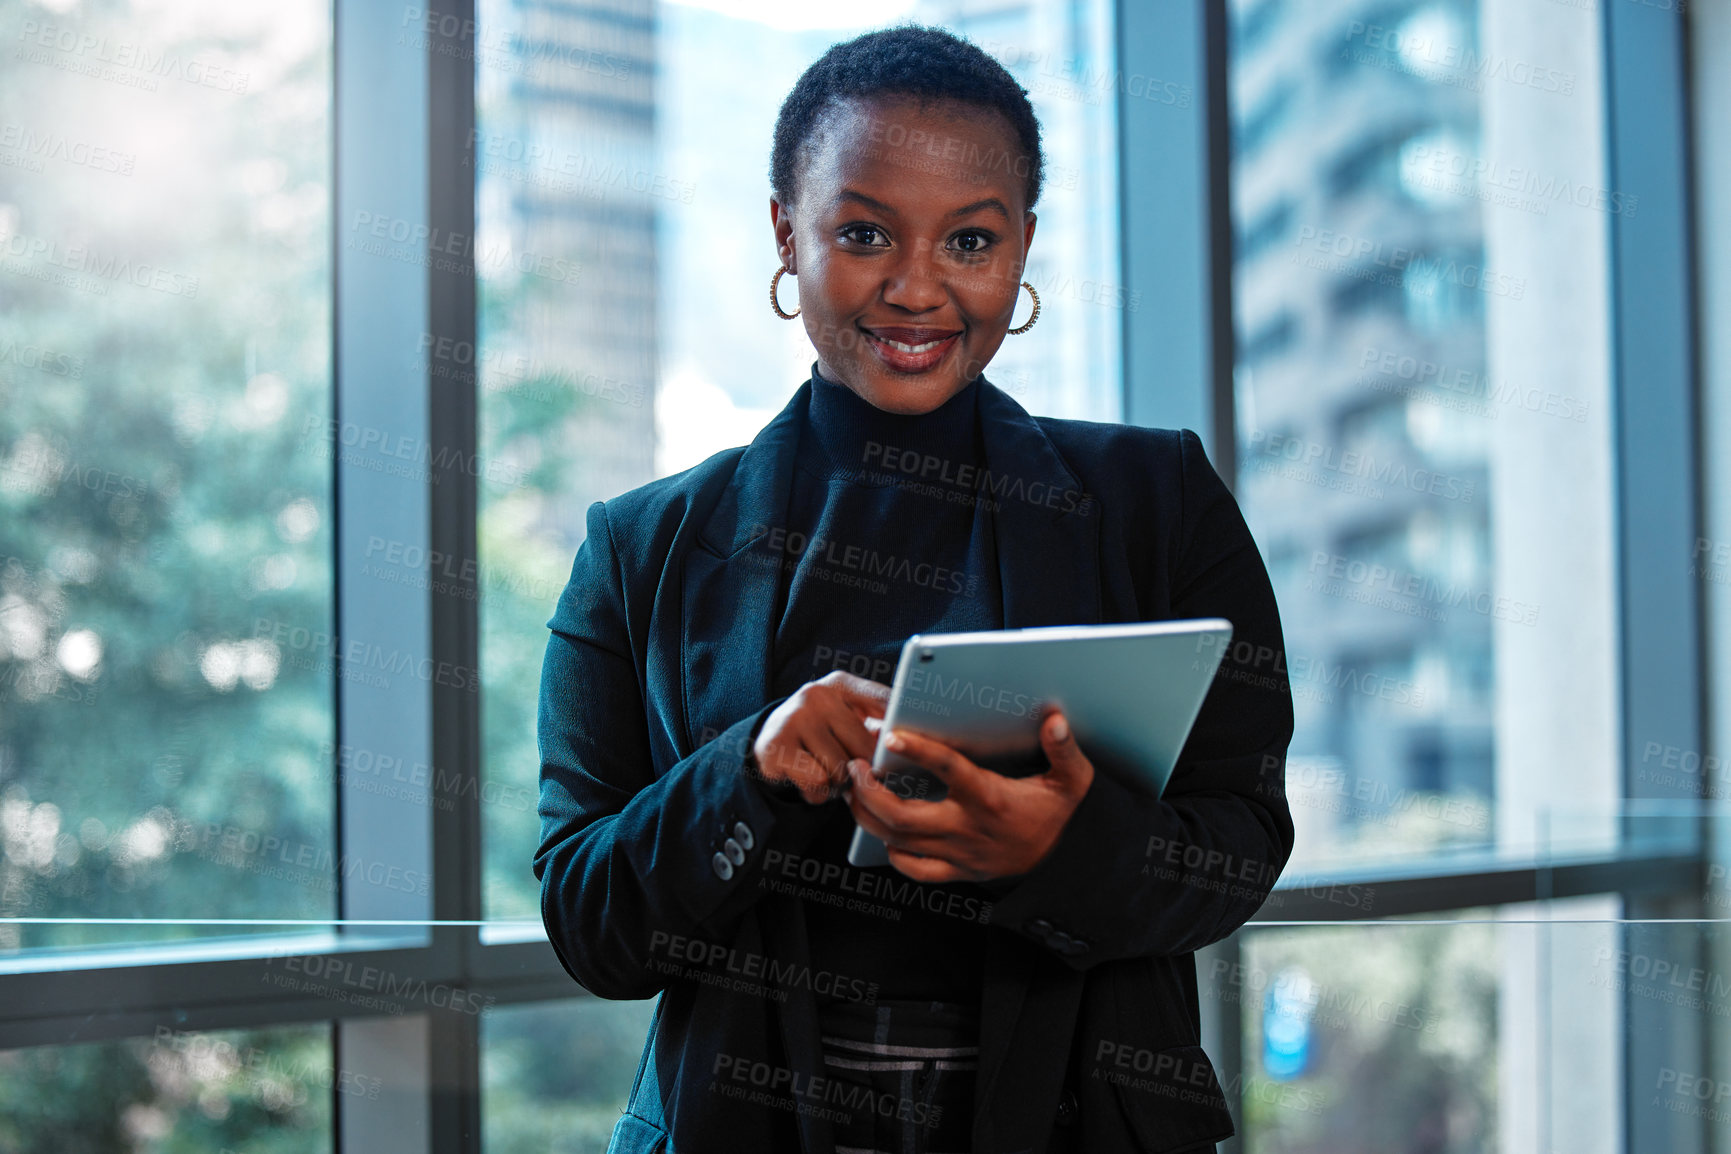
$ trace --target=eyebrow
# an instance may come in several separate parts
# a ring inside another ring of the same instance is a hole
[[[887,216],[900,215],[893,207],[854,189],[843,189],[838,196],[838,200],[855,202]],[[965,216],[977,211],[988,209],[994,209],[1008,221],[1010,215],[1007,208],[998,197],[989,197],[960,207],[948,213],[946,218],[956,218]]]
[[[961,207],[948,214],[952,217],[958,217],[965,216],[984,209],[994,209],[1008,221],[1010,215],[1007,208],[999,198],[989,197]]]

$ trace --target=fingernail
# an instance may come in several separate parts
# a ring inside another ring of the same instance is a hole
[[[898,752],[904,751],[908,743],[898,731],[891,731],[885,738],[885,743],[890,750]]]
[[[1065,719],[1060,713],[1052,727],[1052,735],[1053,739],[1060,742],[1068,739],[1069,735],[1069,728]]]

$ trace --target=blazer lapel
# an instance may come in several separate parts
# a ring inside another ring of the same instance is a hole
[[[1024,408],[995,386],[988,386],[981,396],[982,429],[999,558],[1005,628],[1098,623],[1102,618],[1099,565],[1100,507]],[[991,1099],[1027,996],[1031,971],[1021,942],[1002,941],[994,934],[986,952],[976,1116],[998,1117]]]
[[[779,551],[749,548],[784,519],[799,433],[807,408],[811,386],[808,380],[748,446],[737,463],[734,474],[699,533],[698,547],[686,553],[682,576],[682,690],[688,754],[718,731],[761,707],[769,695]]]
[[[708,739],[704,727],[719,730],[759,708],[769,696],[780,551],[751,548],[784,519],[800,429],[807,414],[811,385],[808,380],[747,448],[699,535],[699,547],[687,553],[682,574],[684,691],[687,731],[698,745]],[[788,1003],[775,1010],[788,1066],[808,1080],[823,1073],[814,997],[809,990],[795,988]],[[770,956],[797,965],[810,964],[803,905],[795,898],[766,893],[760,900],[769,911],[764,921],[765,945]],[[806,1152],[829,1154],[834,1145],[830,1121],[819,1112],[801,1112],[797,1120]]]
[[[1101,618],[1099,567],[1099,506],[1029,414],[1013,398],[981,378],[980,414],[987,472],[982,491],[992,502],[1006,628],[1097,623]]]

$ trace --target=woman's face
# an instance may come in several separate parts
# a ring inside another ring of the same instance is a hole
[[[951,101],[921,105],[911,98],[843,101],[814,135],[815,150],[799,179],[796,204],[770,203],[780,261],[797,277],[799,311],[825,377],[846,385],[881,410],[911,414],[933,411],[981,373],[998,349],[1010,324],[1036,217],[1025,207],[1027,164],[1010,123],[995,112]]]

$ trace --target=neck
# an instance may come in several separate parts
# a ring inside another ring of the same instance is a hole
[[[814,365],[809,417],[814,449],[834,468],[845,470],[881,469],[894,465],[902,473],[919,457],[968,461],[975,457],[976,404],[981,382],[977,377],[938,407],[922,414],[901,414],[879,409],[845,386],[823,375]]]

